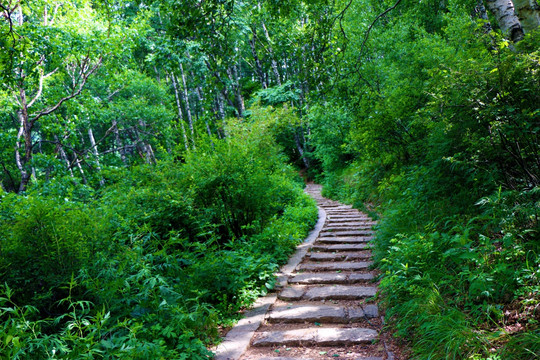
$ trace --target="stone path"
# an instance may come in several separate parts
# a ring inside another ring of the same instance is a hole
[[[283,275],[282,283],[283,287],[271,305],[264,308],[265,314],[264,319],[254,332],[247,349],[240,357],[226,357],[218,355],[215,359],[224,360],[311,360],[322,359],[393,360],[394,356],[388,350],[384,340],[379,335],[382,324],[377,305],[372,301],[378,290],[373,283],[374,273],[369,269],[371,253],[369,249],[372,232],[371,228],[375,223],[364,214],[348,206],[324,198],[320,195],[321,187],[316,185],[308,185],[307,192],[317,200],[318,204],[326,213],[326,220],[315,241],[303,255],[301,262],[291,269],[291,273]]]

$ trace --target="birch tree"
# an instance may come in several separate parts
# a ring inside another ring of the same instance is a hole
[[[523,39],[524,33],[523,28],[515,12],[514,3],[510,0],[485,0],[487,8],[493,13],[496,18],[499,25],[503,33],[509,37],[512,41],[517,42]]]
[[[10,43],[10,52],[1,60],[6,65],[2,74],[6,88],[17,108],[18,129],[14,149],[16,165],[20,173],[19,191],[25,191],[32,176],[31,165],[37,135],[36,130],[40,121],[47,116],[56,112],[67,102],[80,95],[90,78],[102,64],[105,52],[98,44],[100,33],[106,32],[106,27],[97,20],[85,28],[82,24],[90,18],[96,20],[94,11],[88,2],[77,8],[72,4],[57,2],[50,8],[46,2],[36,1],[26,6],[20,2],[10,2],[0,7],[3,11],[2,28],[11,34]],[[94,38],[88,38],[86,31],[94,32]]]

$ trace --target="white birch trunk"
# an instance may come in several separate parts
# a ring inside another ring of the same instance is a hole
[[[268,43],[268,51],[271,58],[271,66],[278,85],[280,86],[282,85],[279,71],[278,70],[277,62],[276,62],[271,44],[271,40],[269,34],[269,33],[264,22],[262,22],[262,26],[266,39]]]
[[[512,41],[515,42],[522,40],[524,34],[522,26],[515,12],[514,5],[511,0],[485,0],[486,6],[495,16],[500,27],[502,31],[505,35],[509,36]]]
[[[189,100],[188,90],[187,88],[185,76],[183,68],[183,66],[180,62],[180,67],[183,86],[184,92],[183,91],[184,101],[186,105],[186,109],[188,122],[191,134],[191,139],[192,147],[195,148],[194,129],[192,116],[190,103]]]
[[[257,53],[255,43],[256,45],[256,33],[254,29],[252,29],[252,33],[253,35],[249,42],[254,60],[257,74],[261,83],[262,88],[266,90],[267,86],[264,76],[260,60]]]
[[[58,152],[61,158],[66,164],[66,166],[69,172],[71,177],[73,178],[74,176],[70,162],[59,140],[58,136],[55,135],[54,137],[57,143]]]
[[[93,133],[92,129],[90,128],[89,127],[88,131],[92,152],[94,156],[96,161],[96,166],[99,174],[101,172],[101,168],[99,158],[99,154]],[[104,182],[103,178],[100,177],[100,181],[99,182],[102,187],[104,183]]]
[[[127,165],[125,150],[123,143],[120,138],[118,127],[118,123],[115,118],[112,121],[115,138],[116,147],[118,148],[122,163],[125,165]]]
[[[184,124],[183,116],[183,112],[181,106],[178,88],[176,79],[174,73],[172,73],[171,76],[172,81],[175,94],[176,101],[178,114],[179,118],[179,123],[180,123],[186,151],[189,150],[188,141],[188,140]]]

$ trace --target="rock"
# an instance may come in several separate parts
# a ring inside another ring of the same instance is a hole
[[[302,299],[311,300],[346,300],[363,299],[363,298],[375,296],[377,292],[377,287],[349,286],[338,285],[336,286],[327,286],[312,288],[307,290],[304,295]]]
[[[312,345],[316,346],[349,345],[370,343],[378,338],[377,331],[371,329],[359,328],[310,328],[308,329],[301,329],[282,331],[278,331],[262,332],[260,337],[253,342],[253,346],[277,346],[282,345],[299,346]]]
[[[358,308],[349,308],[348,311],[348,317],[351,322],[357,322],[365,320],[365,319],[374,318],[378,317],[378,309],[377,305],[371,304],[367,305],[362,306],[364,307]]]
[[[328,252],[312,253],[310,255],[310,260],[319,261],[317,260],[336,261],[352,261],[362,259],[367,259],[371,257],[371,253],[368,251],[362,251],[358,252],[346,252],[326,253]]]
[[[349,275],[348,280],[351,283],[362,282],[372,280],[374,279],[374,276],[372,274],[366,273],[354,273]]]
[[[328,231],[324,230],[319,233],[320,238],[321,237],[334,237],[343,236],[341,237],[351,236],[368,237],[373,234],[373,230],[357,230],[341,231],[343,230],[335,231]]]
[[[345,271],[349,271],[367,269],[373,262],[326,262],[324,263],[316,263],[300,264],[299,269],[304,270],[315,271],[326,270]]]
[[[300,305],[294,306],[281,306],[276,308],[271,311],[267,321],[272,322],[300,323],[307,322],[344,323],[349,322],[344,308],[335,306],[322,306]]]
[[[249,357],[244,360],[314,360],[311,358],[302,358],[284,357],[265,357],[261,358],[257,357]],[[382,360],[382,358],[380,359]]]
[[[347,253],[312,253],[309,255],[311,260],[324,260],[341,261],[345,260],[347,256]]]
[[[278,296],[278,298],[282,300],[289,301],[300,300],[304,294],[306,290],[304,287],[294,286],[296,287],[288,287],[282,290],[281,292]]]
[[[324,229],[330,229],[334,228],[336,229],[340,229],[348,227],[353,227],[356,229],[366,228],[367,229],[371,229],[373,222],[369,221],[331,221],[327,222],[327,227]]]
[[[262,332],[260,338],[254,340],[252,344],[254,346],[264,346],[285,345],[296,346],[309,345],[314,343],[316,339],[318,329],[314,328],[309,328],[307,329],[299,329],[283,331],[278,331]]]
[[[369,343],[376,339],[378,335],[377,331],[371,329],[359,328],[322,328],[318,330],[316,345],[320,346],[345,345],[351,345],[356,344]]]
[[[365,231],[371,231],[371,226],[359,225],[354,225],[344,224],[340,226],[336,226],[335,224],[332,224],[332,226],[325,226],[323,230],[326,231],[332,232],[341,231],[354,231],[358,230]]]
[[[374,238],[370,236],[362,236],[360,237],[321,237],[317,239],[317,242],[326,243],[365,243],[370,241]]]
[[[321,272],[319,273],[311,273],[299,274],[289,279],[289,283],[308,284],[326,284],[331,283],[329,284],[347,283],[347,275],[338,273],[325,273]]]
[[[346,220],[355,219],[358,221],[363,221],[363,220],[367,221],[372,220],[368,217],[363,215],[355,214],[341,214],[331,213],[327,212],[327,218],[330,220]]]
[[[369,245],[365,243],[361,243],[359,244],[346,244],[326,245],[314,244],[311,249],[314,251],[335,252],[333,251],[349,251],[362,250],[369,249]]]

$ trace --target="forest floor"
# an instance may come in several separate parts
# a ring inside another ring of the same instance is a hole
[[[309,184],[306,190],[317,202],[325,217],[322,227],[304,250],[297,254],[298,259],[278,289],[278,293],[267,298],[267,304],[258,315],[232,329],[217,353],[216,360],[309,360],[334,358],[364,360],[402,360],[408,357],[406,347],[396,341],[384,328],[384,315],[377,305],[377,270],[372,269],[370,243],[374,222],[368,216],[349,206],[322,197],[320,185]],[[228,347],[240,347],[233,339],[238,338],[238,330],[244,338],[246,350],[233,352],[222,351]],[[249,333],[242,333],[242,328],[246,326],[253,328]]]

